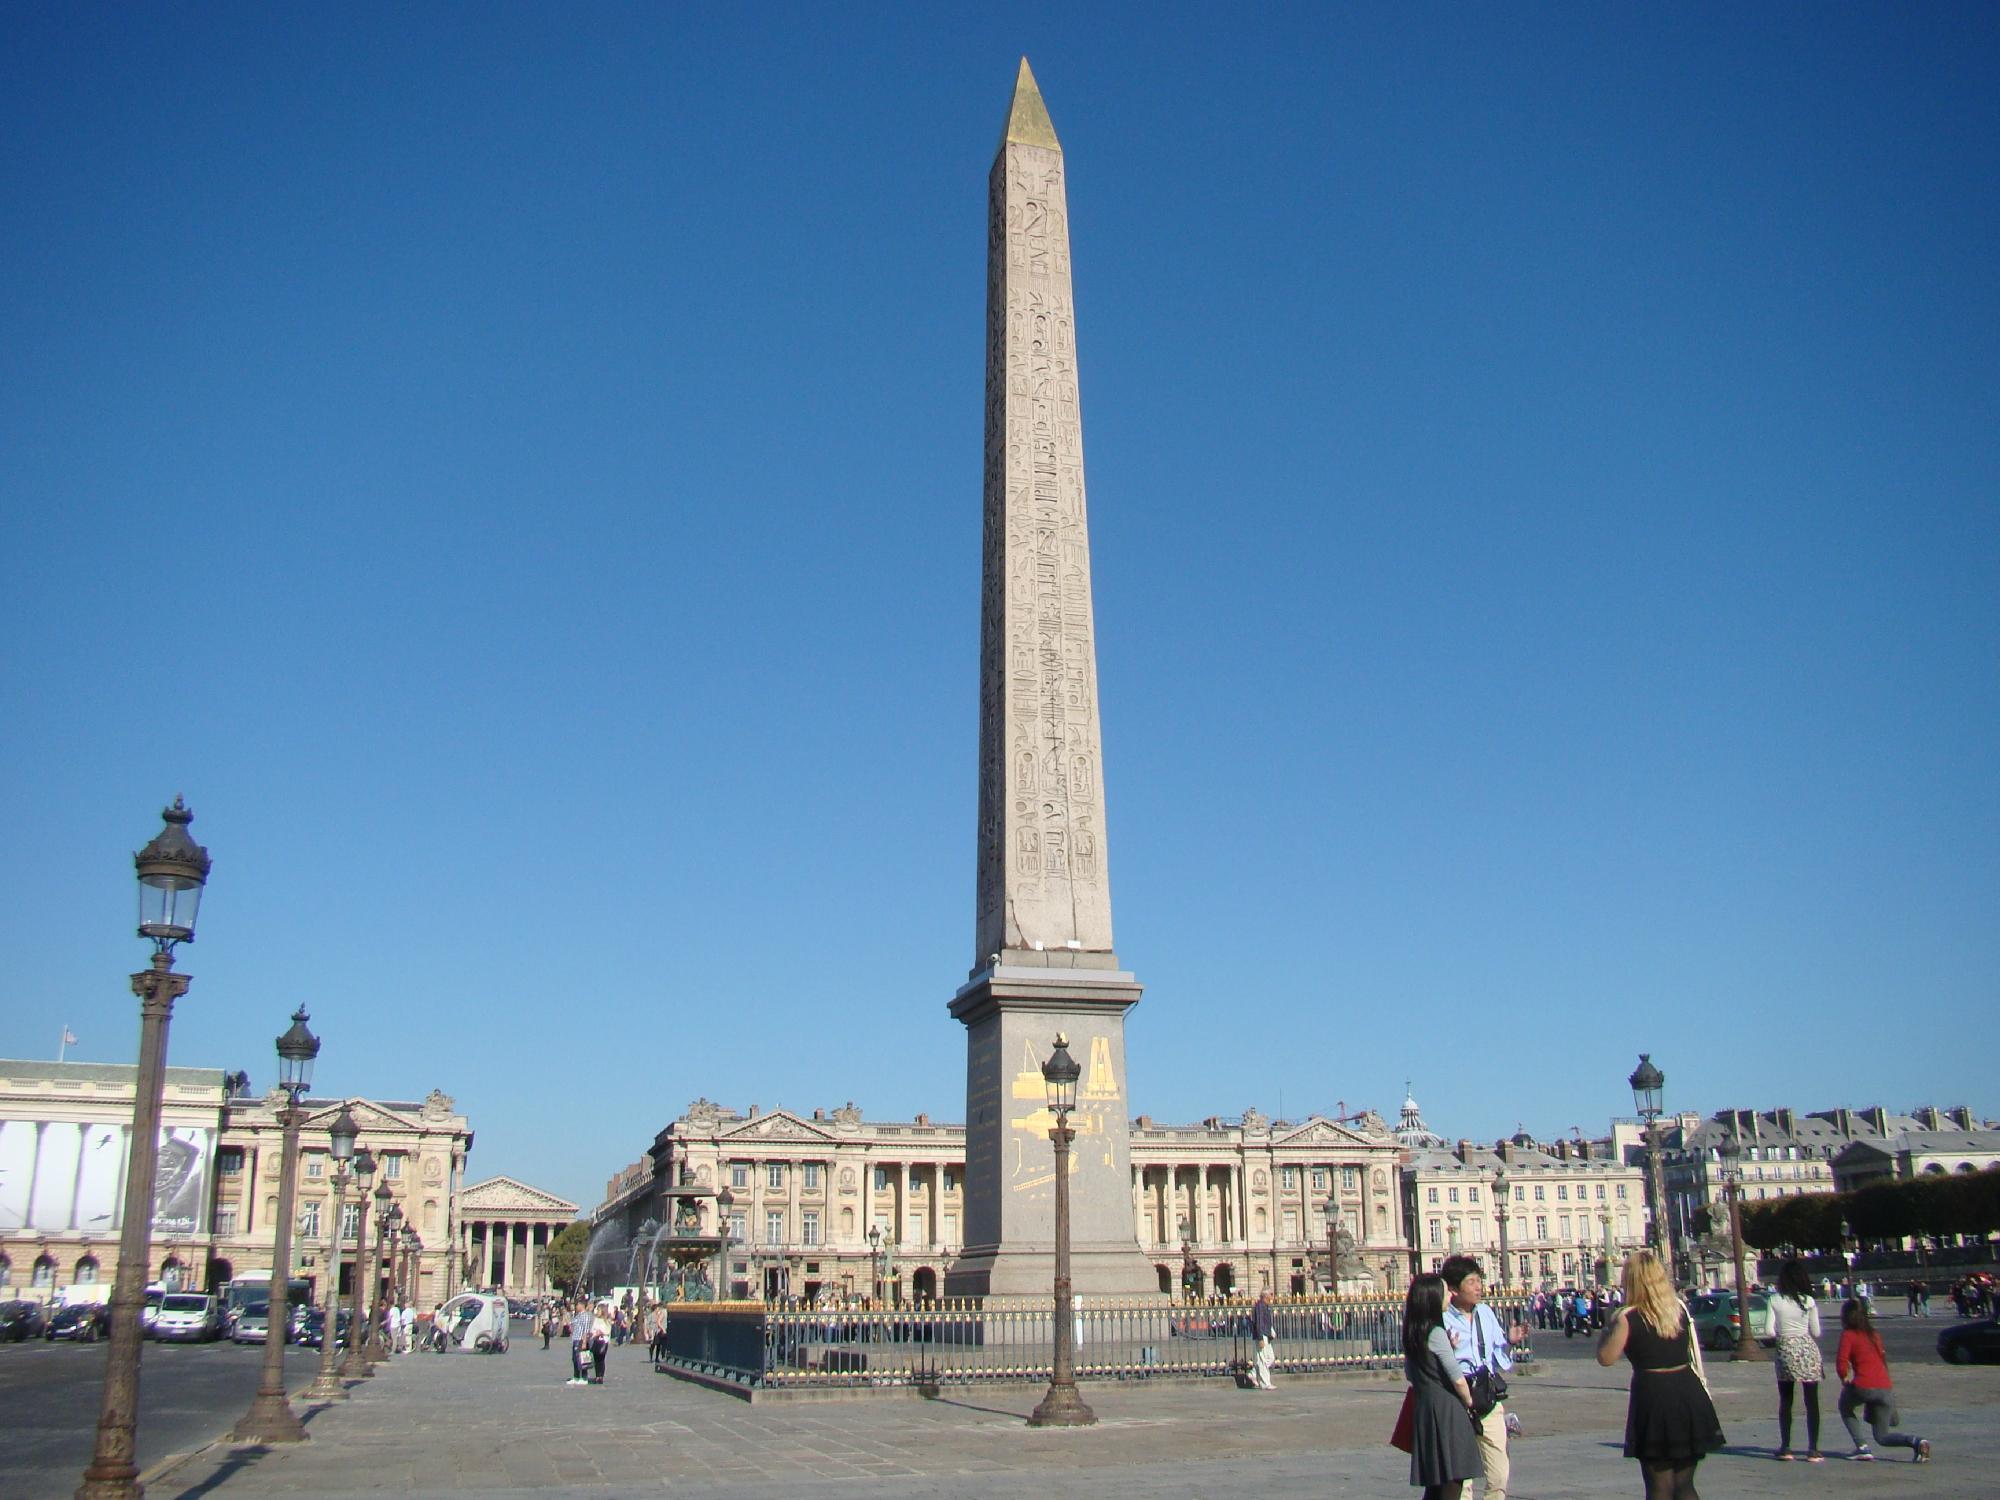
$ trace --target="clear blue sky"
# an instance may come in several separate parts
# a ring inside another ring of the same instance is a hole
[[[971,963],[986,176],[1020,54],[1031,56],[1068,152],[1118,951],[1149,988],[1128,1029],[1134,1108],[1164,1118],[1399,1104],[1405,1077],[1448,1135],[1602,1128],[1642,1047],[1667,1069],[1670,1106],[1961,1103],[1993,1113],[2000,898],[2000,8],[1943,5],[1270,8],[679,6],[8,8],[0,49],[0,505],[7,544],[0,754],[12,830],[0,1054],[134,1056],[132,853],[181,791],[216,862],[171,1059],[272,1076],[272,1040],[303,1001],[322,1036],[325,1091],[457,1097],[476,1127],[475,1173],[512,1173],[586,1202],[692,1097],[962,1118],[964,1037],[944,1006]]]

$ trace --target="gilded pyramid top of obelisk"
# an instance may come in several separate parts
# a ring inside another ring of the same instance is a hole
[[[1016,86],[999,149],[1004,150],[1007,144],[1016,143],[1058,150],[1062,149],[1055,132],[1043,98],[1025,55],[1021,60]]]

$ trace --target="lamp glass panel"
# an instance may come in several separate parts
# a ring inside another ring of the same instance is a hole
[[[202,883],[184,877],[162,874],[139,876],[139,932],[146,937],[185,941],[192,939],[203,888]]]

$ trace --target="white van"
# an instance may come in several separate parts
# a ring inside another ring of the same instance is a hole
[[[509,1343],[509,1304],[504,1296],[481,1293],[464,1293],[445,1303],[437,1316],[444,1332],[444,1342],[439,1352],[505,1353]]]

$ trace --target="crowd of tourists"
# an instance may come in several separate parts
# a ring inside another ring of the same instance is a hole
[[[1435,1272],[1414,1277],[1407,1292],[1402,1331],[1407,1392],[1391,1441],[1410,1455],[1410,1481],[1429,1500],[1460,1500],[1466,1483],[1483,1479],[1488,1500],[1504,1500],[1510,1478],[1509,1442],[1519,1427],[1505,1407],[1515,1339],[1485,1303],[1483,1274],[1476,1258],[1454,1254]],[[1541,1293],[1529,1301],[1529,1319],[1538,1327],[1588,1328],[1597,1334],[1597,1363],[1609,1368],[1623,1359],[1632,1371],[1622,1452],[1639,1464],[1645,1500],[1698,1500],[1696,1469],[1725,1442],[1690,1314],[1656,1255],[1643,1249],[1627,1256],[1619,1288]],[[1825,1371],[1819,1301],[1804,1261],[1786,1260],[1770,1293],[1780,1441],[1772,1456],[1782,1462],[1822,1463],[1820,1393]],[[1919,1464],[1931,1460],[1931,1441],[1904,1429],[1883,1344],[1862,1286],[1843,1301],[1834,1370],[1841,1387],[1837,1411],[1853,1445],[1848,1460],[1874,1463],[1878,1449],[1905,1448]],[[1795,1416],[1803,1409],[1805,1450],[1794,1448]]]

